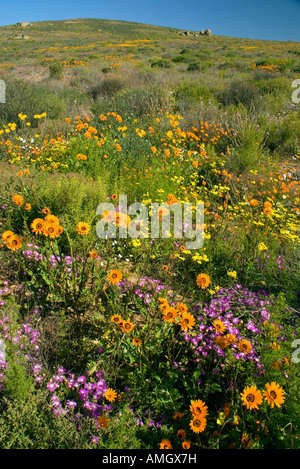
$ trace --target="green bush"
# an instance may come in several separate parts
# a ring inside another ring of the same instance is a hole
[[[177,56],[173,58],[172,57],[172,62],[177,63],[185,63],[189,61],[189,59],[184,55],[181,55]]]
[[[63,65],[60,63],[54,63],[49,65],[50,78],[60,79],[62,77],[63,73]]]
[[[21,399],[12,399],[2,398],[0,402],[0,423],[1,427],[0,438],[0,449],[112,449],[137,449],[141,448],[141,442],[137,435],[138,428],[130,411],[127,406],[112,420],[109,428],[102,431],[97,430],[94,423],[88,418],[81,417],[79,426],[77,421],[66,416],[55,416],[52,411],[47,393],[42,391],[29,393]],[[93,436],[100,438],[97,443],[93,442]]]
[[[169,60],[165,59],[159,59],[151,62],[151,67],[167,68],[171,68],[171,64]]]
[[[288,157],[296,155],[299,150],[300,140],[299,121],[299,117],[296,113],[294,116],[292,115],[274,120],[269,123],[267,135],[265,145],[272,153],[276,152]]]
[[[211,102],[216,105],[217,103],[214,93],[214,90],[210,88],[210,86],[203,81],[199,82],[183,81],[178,84],[174,94],[177,103],[181,103],[186,102],[189,104],[193,104],[201,102],[201,101],[207,104]]]
[[[117,78],[106,78],[101,82],[95,85],[90,89],[88,93],[95,101],[100,98],[110,98],[113,96],[117,93],[124,89],[125,85],[125,83],[121,80]]]
[[[63,99],[59,97],[57,92],[49,90],[46,85],[38,84],[33,84],[13,79],[9,79],[6,84],[6,105],[0,107],[0,123],[6,123],[11,122],[20,123],[18,116],[19,113],[26,114],[33,127],[39,126],[39,119],[34,119],[34,115],[38,114],[47,113],[47,118],[54,119],[63,118],[66,111],[66,105]]]
[[[249,111],[255,109],[256,111],[260,109],[262,105],[261,96],[258,89],[248,81],[239,78],[237,79],[233,79],[219,94],[219,100],[224,107],[232,105],[237,106],[241,104]]]

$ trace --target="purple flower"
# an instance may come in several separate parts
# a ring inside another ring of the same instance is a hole
[[[77,405],[77,403],[76,402],[71,400],[67,400],[66,403],[67,406],[71,408],[75,408]]]
[[[57,383],[52,381],[52,378],[47,385],[48,390],[51,392],[55,391],[59,386]]]

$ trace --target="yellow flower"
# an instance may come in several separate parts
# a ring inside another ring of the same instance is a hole
[[[181,440],[185,440],[185,439],[187,435],[186,436],[186,431],[183,429],[179,429],[177,433],[177,437]]]
[[[224,412],[220,412],[217,419],[217,424],[219,425],[223,425],[225,421],[226,417],[226,416]]]
[[[183,440],[182,447],[184,449],[190,449],[191,443],[191,441],[189,440],[185,440],[184,442]]]
[[[90,230],[90,226],[86,223],[85,222],[81,222],[77,224],[76,228],[77,232],[81,235],[87,235]]]
[[[272,208],[270,207],[265,207],[263,211],[264,214],[267,215],[271,215],[272,213]]]
[[[95,250],[91,250],[89,254],[89,257],[94,259],[98,257],[96,256],[98,256],[96,251]]]
[[[45,218],[45,221],[50,224],[59,224],[59,218],[54,215],[48,213]]]
[[[135,247],[140,247],[141,245],[141,241],[138,239],[133,239],[131,242],[131,244]]]
[[[258,247],[259,251],[263,251],[268,250],[268,247],[262,242],[258,244]]]
[[[42,210],[42,214],[43,213],[47,215],[50,214],[50,209],[48,207],[44,207]]]
[[[237,272],[235,271],[229,271],[228,270],[227,275],[230,276],[235,279],[237,278]]]
[[[47,238],[48,236],[52,239],[55,238],[59,236],[61,232],[60,228],[57,224],[49,223],[46,222],[44,225],[43,233]]]

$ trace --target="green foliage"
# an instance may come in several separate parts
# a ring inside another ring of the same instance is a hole
[[[228,87],[224,88],[220,93],[219,98],[224,107],[232,105],[237,106],[242,105],[249,111],[254,109],[256,111],[260,109],[261,103],[259,91],[254,87],[251,83],[241,79],[237,79],[230,82]]]
[[[175,98],[178,103],[182,103],[186,102],[189,104],[195,104],[200,102],[204,102],[207,106],[208,102],[217,103],[214,93],[214,89],[206,85],[202,80],[199,82],[191,82],[186,80],[179,83],[175,91]]]
[[[95,100],[103,98],[110,98],[114,95],[119,92],[124,88],[124,84],[121,80],[114,78],[107,78],[101,82],[100,83],[95,85],[89,92],[94,101]]]
[[[169,60],[161,58],[162,59],[158,59],[151,62],[151,67],[167,68],[171,68],[171,64]]]
[[[129,409],[126,405],[119,414],[112,421],[109,429],[97,430],[93,422],[86,418],[82,418],[79,427],[77,422],[65,416],[55,417],[50,407],[46,395],[42,392],[30,392],[21,399],[12,399],[2,398],[0,403],[1,407],[0,422],[1,427],[0,444],[0,449],[107,449],[137,449],[141,448],[141,442],[137,435],[138,428]],[[92,436],[98,434],[98,443],[93,443]]]
[[[53,63],[49,65],[50,78],[54,78],[58,79],[62,78],[63,72],[63,65],[60,63]]]
[[[34,115],[41,114],[46,112],[49,119],[60,119],[66,112],[66,106],[65,101],[58,96],[55,92],[51,91],[45,86],[38,84],[32,84],[20,81],[13,78],[8,81],[6,89],[7,97],[6,106],[1,106],[0,111],[0,122],[19,122],[18,115],[21,111],[22,112],[30,117],[33,126],[37,128],[39,121],[34,119]]]

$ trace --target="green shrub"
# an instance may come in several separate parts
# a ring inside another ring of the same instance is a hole
[[[299,119],[298,114],[291,115],[284,118],[273,120],[269,123],[265,146],[273,153],[277,152],[285,156],[293,156],[297,154],[299,148],[300,142]]]
[[[107,99],[95,104],[92,109],[94,113],[99,113],[111,111],[114,109],[122,116],[133,116],[140,117],[145,116],[148,114],[158,113],[162,110],[170,110],[172,105],[172,99],[168,88],[161,85],[150,84],[152,85],[136,86],[117,96],[115,96],[109,100]]]
[[[34,393],[30,392],[21,399],[12,399],[2,398],[0,405],[1,412],[0,417],[1,430],[0,435],[0,449],[7,449],[121,449],[137,449],[141,448],[141,442],[137,436],[138,428],[130,410],[126,407],[112,420],[109,428],[102,431],[97,430],[94,422],[87,418],[81,417],[79,426],[77,421],[66,416],[55,416],[50,405],[50,400],[46,392],[39,391]],[[98,443],[93,442],[94,435],[99,437]]]
[[[189,61],[189,60],[186,56],[182,55],[178,55],[180,56],[177,56],[173,58],[172,57],[172,62],[177,63],[185,63]]]
[[[239,78],[231,81],[228,86],[224,87],[222,91],[219,94],[219,99],[224,107],[231,105],[237,106],[241,104],[248,110],[256,110],[260,109],[262,105],[261,100],[261,96],[258,89],[248,81]]]
[[[62,77],[63,73],[63,65],[60,63],[54,63],[49,65],[50,78],[60,79]]]
[[[161,58],[161,59],[156,60],[151,62],[151,67],[167,68],[171,68],[171,64],[169,60]]]
[[[95,85],[90,89],[88,93],[95,101],[99,98],[110,98],[123,89],[125,85],[123,81],[117,78],[106,78],[101,82]]]
[[[191,62],[188,66],[187,71],[199,71],[200,69],[200,64],[196,62]]]
[[[181,103],[186,102],[189,104],[193,104],[198,103],[202,101],[206,104],[210,101],[217,104],[214,94],[214,90],[211,89],[209,85],[208,85],[203,82],[198,82],[184,81],[179,83],[174,94],[177,103]]]
[[[48,90],[50,89],[45,85],[28,83],[14,79],[9,79],[6,84],[6,105],[0,107],[0,123],[19,122],[18,114],[21,113],[26,114],[33,127],[37,127],[39,124],[39,119],[34,119],[34,115],[38,114],[47,113],[47,119],[56,119],[64,117],[66,110],[66,105],[63,99],[59,97],[57,92]]]

